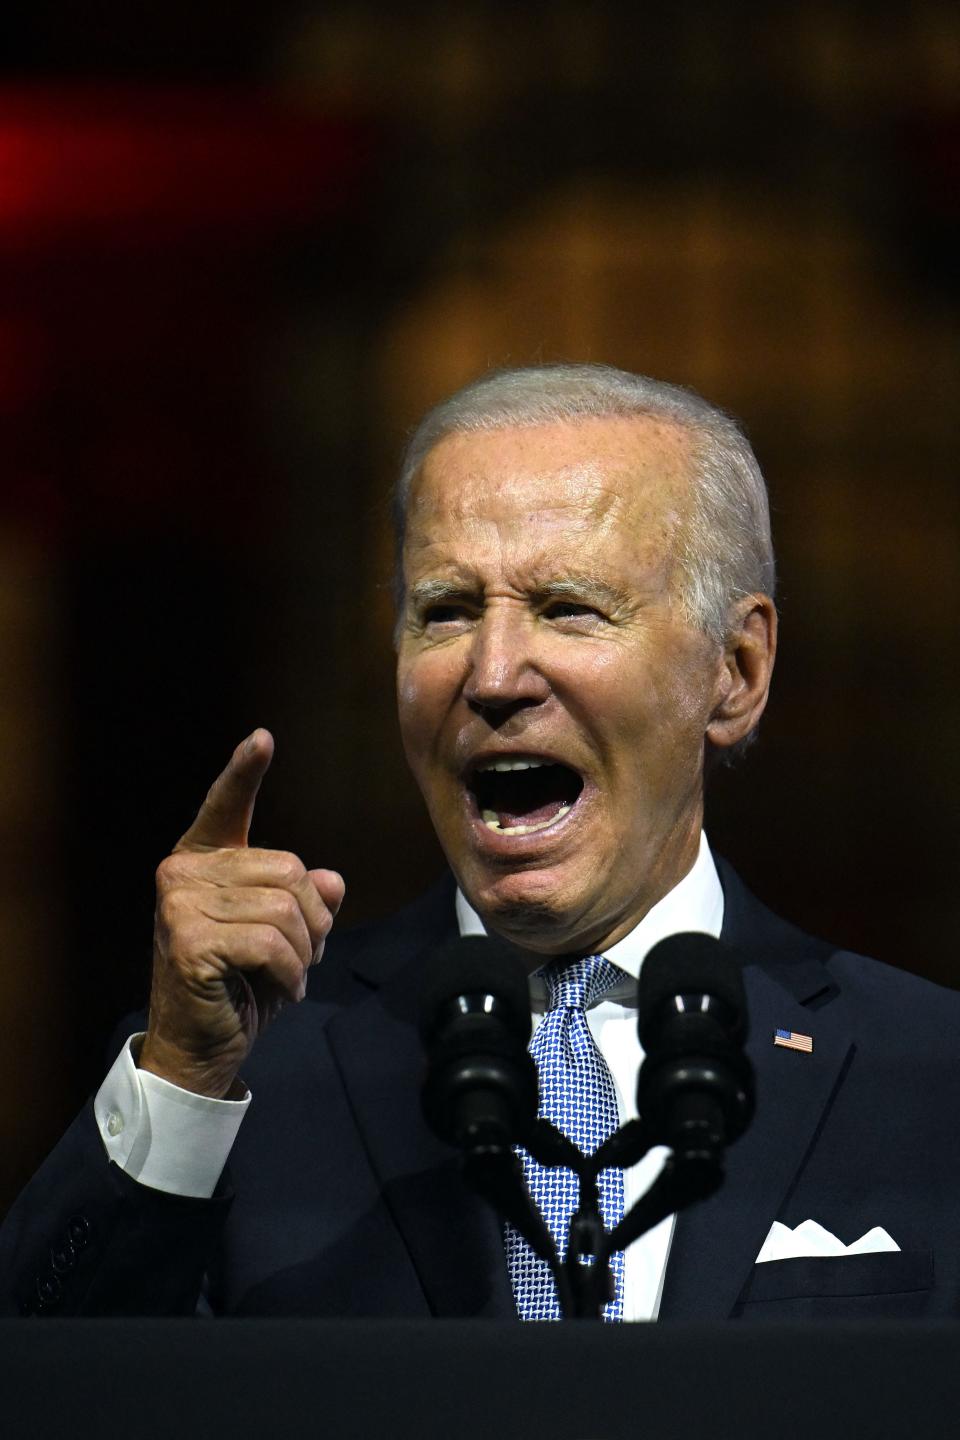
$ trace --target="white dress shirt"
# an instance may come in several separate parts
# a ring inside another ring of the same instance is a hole
[[[661,899],[628,935],[602,953],[624,973],[623,983],[609,990],[598,1003],[588,1009],[586,1017],[592,1035],[612,1075],[617,1096],[620,1124],[637,1117],[636,1096],[637,1073],[644,1054],[637,1033],[637,981],[645,957],[660,940],[677,933],[697,930],[718,939],[723,919],[723,893],[706,837],[702,832],[697,859],[688,874]],[[625,1252],[623,1320],[644,1320],[657,1318],[675,1221],[672,1215],[632,1243]],[[659,1173],[668,1152],[665,1147],[657,1147],[624,1173],[625,1205],[627,1209],[649,1189]],[[457,916],[461,934],[485,934],[481,919],[458,890]],[[534,1027],[542,1021],[548,997],[544,981],[534,973],[530,983]]]
[[[130,1037],[94,1098],[95,1116],[108,1158],[142,1184],[178,1195],[208,1198],[213,1194],[251,1099],[218,1100],[194,1094],[136,1067],[141,1035]],[[587,1012],[588,1025],[614,1079],[621,1123],[636,1116],[636,1077],[643,1054],[637,1034],[636,984],[645,955],[662,939],[681,931],[699,931],[718,938],[723,920],[723,893],[706,837],[701,833],[698,857],[688,874],[649,911],[633,931],[603,953],[624,972],[624,984],[611,990]],[[669,1217],[629,1247],[625,1254],[624,1320],[652,1319],[657,1317],[675,1217]],[[647,1190],[661,1169],[666,1151],[660,1147],[625,1173],[625,1201],[627,1208]],[[458,890],[455,909],[461,934],[485,934],[480,918]],[[542,1019],[546,1005],[546,986],[534,975],[531,979],[531,1004],[535,1026]]]
[[[181,1088],[136,1065],[143,1034],[129,1037],[95,1097],[94,1112],[108,1158],[139,1182],[154,1189],[197,1198],[212,1197],[251,1099],[249,1091],[243,1099],[232,1101],[209,1098]]]

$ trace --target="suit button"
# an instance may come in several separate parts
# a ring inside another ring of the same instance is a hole
[[[74,1246],[68,1241],[65,1245],[59,1248],[53,1247],[50,1252],[50,1260],[51,1268],[55,1275],[61,1276],[69,1273],[75,1268],[77,1261],[77,1252]]]
[[[81,1215],[74,1215],[67,1222],[66,1230],[69,1244],[78,1252],[86,1248],[92,1234],[92,1227],[88,1219]]]
[[[62,1286],[59,1278],[54,1274],[37,1276],[36,1289],[39,1303],[38,1308],[38,1313],[53,1308],[60,1300],[62,1296]]]

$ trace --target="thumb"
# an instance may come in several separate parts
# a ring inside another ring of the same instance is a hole
[[[192,824],[175,847],[175,851],[194,851],[226,847],[239,848],[247,844],[256,798],[260,785],[273,757],[274,741],[269,731],[259,727],[237,747],[226,767],[212,785]]]

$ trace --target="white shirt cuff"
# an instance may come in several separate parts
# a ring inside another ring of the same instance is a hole
[[[251,1099],[250,1092],[240,1101],[219,1100],[192,1093],[137,1067],[131,1047],[139,1048],[143,1035],[130,1036],[93,1101],[95,1116],[107,1156],[132,1178],[153,1189],[184,1196],[206,1199],[212,1197]]]

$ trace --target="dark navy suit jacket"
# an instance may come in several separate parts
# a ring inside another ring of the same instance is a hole
[[[420,967],[429,948],[454,932],[453,884],[448,880],[392,920],[331,937],[304,1004],[287,1010],[257,1045],[243,1073],[255,1096],[215,1198],[199,1202],[150,1191],[108,1164],[88,1105],[12,1209],[0,1233],[0,1310],[5,1314],[190,1314],[202,1289],[214,1313],[251,1315],[513,1317],[499,1220],[464,1184],[456,1156],[431,1135],[419,1113],[422,1058],[416,1027]],[[750,1131],[728,1151],[726,1182],[716,1196],[679,1216],[667,1270],[660,1319],[940,1316],[956,1314],[960,1302],[960,995],[810,938],[768,912],[720,862],[725,899],[723,938],[743,952],[758,1106]],[[754,1263],[774,1219],[792,1227],[810,1217],[848,1244],[878,1224],[900,1245],[900,1253]],[[777,1027],[813,1036],[810,1055],[773,1046]]]

